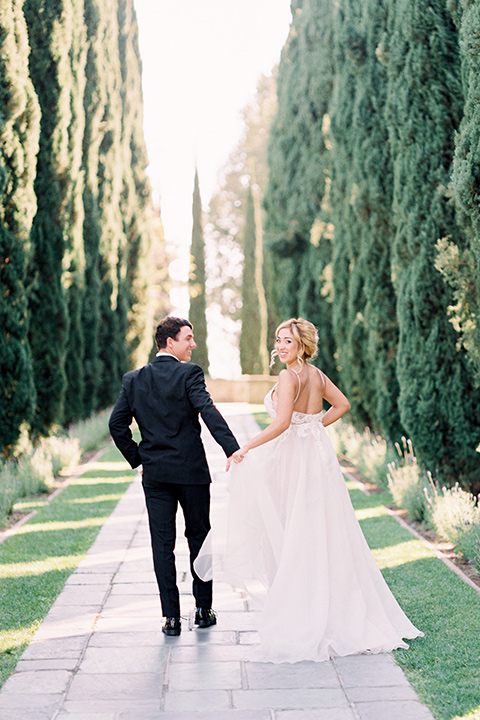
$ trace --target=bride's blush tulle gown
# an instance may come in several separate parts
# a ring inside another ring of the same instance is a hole
[[[323,661],[334,657],[366,652],[373,653],[388,652],[398,647],[408,648],[404,639],[423,635],[406,617],[381,575],[357,521],[336,455],[321,420],[321,413],[310,415],[294,411],[289,428],[275,439],[249,451],[242,462],[232,467],[229,485],[229,505],[226,534],[220,557],[213,557],[214,578],[229,581],[233,586],[247,590],[254,599],[260,597],[261,608],[258,627],[260,642],[245,655],[248,660],[271,662]],[[207,539],[195,564],[196,571],[207,580],[211,575],[211,534]],[[271,391],[265,398],[266,409],[273,418],[277,409]]]

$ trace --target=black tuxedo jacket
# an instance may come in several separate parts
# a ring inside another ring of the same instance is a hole
[[[186,484],[203,484],[211,482],[210,476],[200,432],[199,413],[214,438],[221,445],[228,458],[239,446],[222,415],[217,411],[205,386],[204,374],[200,366],[190,363],[182,363],[173,357],[161,355],[144,367],[127,373],[123,378],[122,389],[110,417],[109,426],[113,441],[133,468],[143,464],[143,481],[147,484],[162,482]],[[133,417],[137,423],[142,437],[139,446],[133,439],[130,427]]]

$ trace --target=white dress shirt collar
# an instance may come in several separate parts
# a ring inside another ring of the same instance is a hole
[[[180,361],[176,356],[169,352],[162,350],[161,350],[156,353],[156,357],[163,356],[167,356],[176,359],[179,363]]]

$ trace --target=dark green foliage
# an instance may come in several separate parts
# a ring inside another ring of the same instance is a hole
[[[143,133],[143,113],[140,53],[138,43],[138,29],[133,0],[119,0],[118,7],[119,41],[119,54],[122,83],[121,87],[122,109],[122,142],[125,166],[121,206],[124,232],[127,242],[126,253],[122,260],[126,270],[124,292],[127,303],[128,325],[126,335],[130,366],[135,367],[145,362],[152,345],[155,309],[151,287],[154,283],[154,261],[160,252],[162,242],[161,225],[156,219],[151,208],[151,187],[146,171],[148,161]]]
[[[83,328],[83,295],[85,288],[85,255],[83,237],[83,197],[84,181],[82,169],[83,139],[85,128],[85,114],[83,104],[85,88],[85,68],[87,52],[86,29],[83,20],[84,0],[69,0],[65,7],[67,15],[65,45],[69,52],[63,56],[61,70],[62,90],[64,94],[66,131],[65,130],[66,156],[68,160],[68,166],[63,168],[61,179],[63,204],[63,224],[65,239],[65,255],[63,261],[67,308],[69,321],[65,367],[67,382],[64,407],[64,420],[66,424],[85,415],[85,395],[84,354],[85,346]]]
[[[190,259],[189,290],[190,302],[189,319],[194,329],[195,341],[197,345],[192,354],[192,361],[200,365],[206,374],[208,374],[207,325],[206,317],[205,270],[205,250],[203,232],[202,209],[198,173],[195,169],[192,209],[193,220]]]
[[[126,369],[125,335],[118,335],[119,330],[126,327],[126,305],[120,297],[126,270],[125,266],[127,247],[120,207],[122,199],[122,177],[126,169],[122,162],[122,118],[121,73],[119,51],[118,5],[116,1],[85,0],[85,18],[88,47],[84,101],[86,121],[83,143],[83,167],[85,175],[84,203],[85,289],[83,316],[91,344],[85,342],[86,390],[86,402],[90,404],[89,410],[103,408],[112,402],[121,385],[121,378]]]
[[[42,111],[40,141],[35,182],[37,209],[31,231],[32,261],[28,269],[31,281],[29,292],[29,335],[34,361],[34,372],[37,391],[37,404],[33,425],[38,432],[46,432],[52,424],[62,422],[67,383],[65,366],[69,326],[67,302],[63,273],[65,256],[68,248],[65,229],[66,178],[69,168],[69,127],[71,119],[71,100],[72,84],[69,55],[71,44],[69,23],[72,9],[69,0],[26,0],[23,7],[28,29],[31,50],[29,63],[31,76]]]
[[[0,452],[7,457],[12,453],[14,445],[19,436],[21,423],[31,420],[35,404],[35,391],[30,347],[27,338],[28,309],[25,288],[25,266],[29,251],[29,233],[36,206],[33,189],[39,133],[39,111],[38,104],[28,72],[28,37],[20,0],[2,3],[0,10],[0,75],[2,79],[0,86],[0,325],[2,329],[0,343]]]
[[[387,53],[389,82],[388,123],[394,162],[394,204],[396,231],[394,250],[394,277],[398,297],[397,314],[399,333],[397,372],[400,385],[399,405],[402,422],[420,459],[431,469],[438,468],[443,482],[452,483],[459,479],[476,491],[480,490],[478,479],[479,458],[475,450],[480,440],[479,395],[474,390],[463,352],[457,350],[457,335],[448,319],[447,310],[452,298],[435,266],[437,240],[448,237],[462,250],[467,242],[456,220],[454,206],[447,191],[454,152],[454,138],[461,118],[463,103],[457,33],[443,1],[419,2],[404,0],[392,2]]]
[[[270,297],[280,318],[301,314],[318,324],[321,338],[318,364],[327,369],[327,353],[352,404],[352,419],[394,440],[407,433],[420,460],[447,485],[458,480],[475,492],[480,490],[478,478],[480,347],[477,323],[480,267],[479,153],[479,109],[478,96],[480,11],[470,1],[344,0],[334,4],[317,0],[298,0],[292,4],[293,22],[278,72],[278,111],[272,126],[269,154],[269,184],[265,199],[268,266],[272,279]]]
[[[319,334],[318,352],[313,364],[321,368],[333,382],[338,383],[338,374],[335,357],[336,349],[333,335],[332,320],[332,283],[328,275],[331,268],[331,247],[327,231],[322,236],[318,247],[312,244],[304,257],[298,280],[298,315],[307,318],[313,318]]]
[[[0,448],[10,453],[23,421],[30,422],[36,432],[47,432],[53,424],[70,422],[114,401],[127,365],[127,350],[132,349],[131,362],[145,362],[151,345],[154,297],[150,290],[154,262],[164,257],[159,219],[152,211],[142,121],[141,65],[133,0],[9,0],[0,6],[0,169],[1,303],[2,325],[8,330],[2,341],[2,421]],[[157,294],[164,303],[161,287]]]
[[[353,403],[352,415],[359,425],[367,424],[396,441],[403,435],[397,404],[399,391],[395,363],[397,342],[396,299],[391,279],[391,249],[395,230],[391,212],[393,175],[385,116],[387,85],[387,71],[381,56],[381,45],[386,29],[386,3],[373,0],[368,3],[344,2],[336,17],[336,89],[331,109],[332,135],[334,141],[332,195],[335,228],[333,285],[334,289],[334,320],[342,383]]]
[[[459,219],[469,241],[468,248],[461,250],[451,243],[445,243],[439,250],[438,266],[454,290],[455,303],[450,312],[451,321],[460,333],[463,346],[472,362],[477,384],[480,384],[480,325],[478,321],[480,286],[480,106],[479,98],[480,86],[480,8],[477,3],[463,0],[458,3],[460,52],[465,100],[462,119],[456,140],[453,176],[453,186],[459,207]]]
[[[257,240],[255,222],[254,202],[251,188],[249,185],[245,209],[245,223],[243,233],[243,245],[244,261],[242,281],[242,303],[241,318],[242,326],[239,345],[241,369],[243,374],[257,374],[262,373],[262,359],[260,350],[261,330],[260,304],[256,282],[256,248]]]
[[[0,325],[2,329],[0,336],[0,441],[4,456],[9,457],[13,446],[19,435],[20,426],[24,420],[28,421],[32,416],[35,404],[35,389],[33,378],[30,350],[27,339],[26,328],[27,306],[23,282],[24,270],[23,266],[24,260],[21,248],[12,235],[0,221]]]
[[[77,419],[84,417],[85,413],[84,354],[84,338],[82,322],[83,288],[73,283],[67,291],[68,315],[70,319],[67,352],[65,364],[65,369],[67,386],[66,391],[63,422],[66,426]]]
[[[264,203],[266,211],[266,271],[273,279],[268,294],[277,322],[301,314],[319,326],[321,340],[317,362],[333,378],[337,377],[332,345],[331,294],[329,276],[331,257],[331,211],[327,200],[329,187],[330,161],[326,137],[326,115],[331,96],[333,79],[332,52],[332,4],[324,0],[312,0],[295,4],[292,28],[283,52],[278,74],[278,111],[272,125],[269,146],[269,180]]]
[[[338,351],[338,361],[341,385],[352,404],[351,416],[358,426],[372,425],[372,418],[363,399],[371,393],[366,352],[368,330],[366,325],[365,310],[366,299],[364,286],[365,272],[362,254],[361,219],[354,208],[360,191],[359,184],[362,180],[355,166],[357,143],[361,120],[357,111],[357,86],[364,71],[366,59],[366,38],[362,20],[362,2],[358,0],[345,0],[338,6],[334,17],[335,39],[334,45],[335,81],[330,113],[333,145],[331,203],[334,228],[333,255],[333,285],[334,291],[333,322]]]
[[[31,281],[29,288],[29,340],[32,352],[37,401],[32,426],[38,434],[47,432],[52,425],[62,423],[63,417],[66,382],[65,364],[68,323],[65,295],[61,282],[63,239],[60,227],[52,228],[52,219],[48,208],[41,208],[41,201],[32,228],[31,238],[34,251],[30,267]],[[39,173],[41,166],[41,150],[39,156]]]

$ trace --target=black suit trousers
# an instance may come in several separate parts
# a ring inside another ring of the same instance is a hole
[[[186,484],[164,483],[147,484],[143,482],[150,527],[153,554],[154,568],[160,594],[163,617],[180,617],[180,608],[179,593],[176,580],[176,569],[174,552],[176,537],[176,513],[180,503],[185,519],[185,536],[188,542],[190,557],[190,567],[193,578],[192,590],[197,607],[210,608],[212,604],[212,581],[204,582],[194,572],[193,563],[210,529],[209,513],[210,505],[210,484]]]

